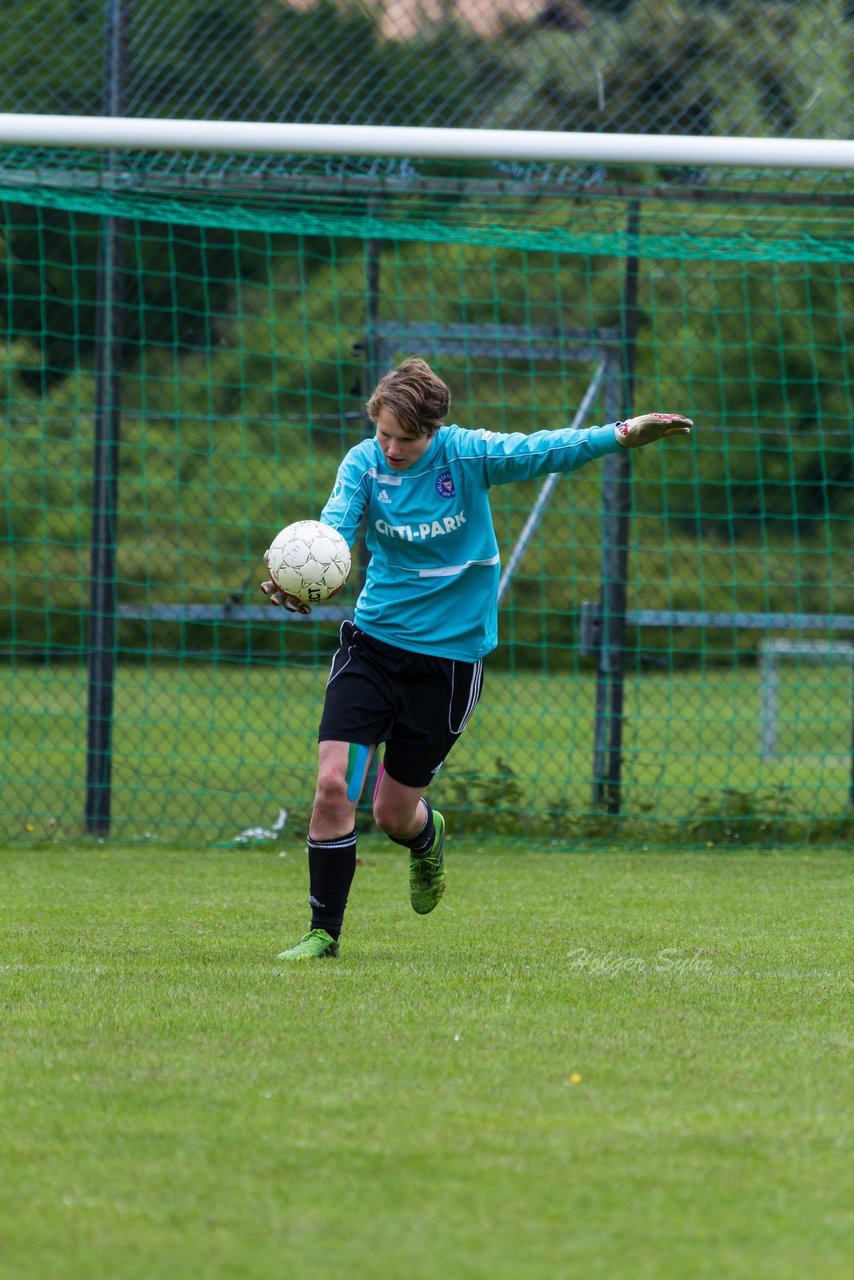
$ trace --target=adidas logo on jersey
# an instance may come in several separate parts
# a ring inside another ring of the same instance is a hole
[[[392,500],[386,490],[384,488],[380,490],[378,496],[378,500],[384,504],[388,504],[392,502]]]

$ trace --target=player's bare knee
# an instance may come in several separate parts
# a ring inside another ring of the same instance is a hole
[[[344,820],[349,816],[352,806],[348,799],[346,780],[337,771],[321,771],[318,777],[313,810],[314,817],[335,823]]]
[[[417,821],[417,810],[415,815],[408,809],[404,811],[397,805],[377,797],[374,802],[373,809],[374,820],[381,831],[392,839],[405,839],[411,835]]]

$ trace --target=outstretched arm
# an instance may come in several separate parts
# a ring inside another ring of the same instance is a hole
[[[459,459],[481,459],[486,485],[500,484],[528,479],[556,472],[571,472],[622,447],[635,448],[671,434],[688,435],[691,429],[692,420],[679,414],[655,413],[632,418],[626,421],[583,429],[569,427],[530,433],[497,433],[481,430],[463,433]]]
[[[627,448],[637,448],[674,434],[687,435],[691,433],[692,420],[679,414],[651,413],[633,417],[617,424],[615,433],[618,443]]]

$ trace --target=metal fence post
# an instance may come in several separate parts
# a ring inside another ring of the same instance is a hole
[[[123,229],[120,219],[104,216],[99,254],[96,342],[96,378],[92,503],[91,566],[88,655],[88,687],[85,828],[90,834],[102,836],[109,834],[111,818],[112,736],[114,691],[117,592],[115,570],[121,406],[122,287]],[[129,0],[107,0],[105,17],[106,35],[106,61],[103,111],[106,116],[125,115],[129,25]],[[112,153],[107,165],[116,164]]]
[[[631,458],[626,449],[604,459],[603,496],[603,526],[600,597],[601,639],[599,647],[595,704],[593,781],[593,806],[616,815],[621,807],[624,700],[624,659],[627,604],[628,554],[631,503]],[[632,407],[636,347],[639,259],[633,251],[639,230],[640,206],[636,200],[629,205],[627,232],[629,254],[626,264],[621,321],[621,349],[609,353],[605,395],[606,417],[610,420],[628,417]]]

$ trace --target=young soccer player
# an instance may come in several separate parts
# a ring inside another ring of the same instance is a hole
[[[366,406],[377,433],[347,452],[320,520],[338,529],[352,546],[363,516],[367,516],[366,543],[372,556],[352,620],[342,624],[339,648],[332,661],[320,724],[317,785],[308,837],[311,925],[304,938],[277,958],[288,961],[335,956],[356,862],[355,813],[374,752],[381,743],[386,746],[373,797],[373,816],[380,829],[409,851],[410,900],[414,911],[426,915],[436,907],[445,889],[444,819],[423,794],[467,724],[482,691],[482,658],[496,646],[499,552],[489,504],[490,486],[574,469],[623,447],[635,448],[670,435],[690,435],[691,420],[680,415],[655,413],[600,427],[505,434],[444,425],[451,401],[450,389],[423,360],[411,357],[381,379]],[[260,587],[272,603],[306,614],[309,608],[268,581]]]

